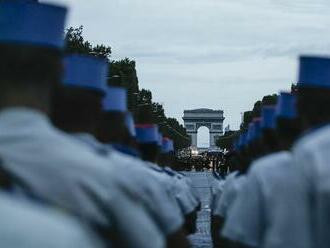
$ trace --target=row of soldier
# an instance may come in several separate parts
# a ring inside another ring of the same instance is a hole
[[[126,95],[125,89],[107,85],[108,65],[105,60],[87,55],[63,54],[64,43],[63,36],[67,9],[59,6],[37,3],[33,1],[0,1],[0,109],[0,156],[1,160],[0,173],[0,247],[24,248],[121,247],[147,248],[170,247],[190,247],[186,234],[195,232],[196,213],[200,205],[198,198],[193,193],[189,179],[166,166],[173,154],[173,141],[162,137],[156,125],[152,123],[142,123],[135,125],[132,115],[127,112]]]
[[[292,92],[280,92],[276,106],[263,106],[260,117],[253,119],[246,131],[241,133],[239,139],[235,141],[234,150],[225,156],[230,167],[230,172],[225,180],[215,181],[212,190],[212,236],[215,247],[256,247],[279,248],[287,247],[294,248],[324,248],[330,246],[330,237],[328,233],[330,226],[329,210],[330,202],[330,58],[313,56],[301,56],[299,62],[299,74],[297,86],[292,88]]]

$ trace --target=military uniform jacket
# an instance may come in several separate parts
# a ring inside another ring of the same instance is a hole
[[[235,180],[238,174],[238,173],[236,170],[228,175],[224,181],[222,187],[221,185],[221,190],[218,191],[218,195],[215,196],[212,203],[212,214],[215,215],[220,216],[224,218],[227,211],[228,203],[227,198],[231,196],[231,193],[227,192],[231,190],[233,181]],[[227,195],[223,196],[224,192]]]
[[[0,247],[9,248],[71,248],[75,247],[84,248],[101,248],[105,246],[81,223],[70,217],[52,209],[33,204],[33,203],[18,199],[3,193],[0,193],[0,217],[1,221],[0,230]]]
[[[155,164],[150,162],[145,162],[144,165],[145,166],[151,170],[152,172],[164,186],[170,195],[172,195],[176,201],[180,208],[183,215],[186,215],[191,213],[195,210],[196,204],[195,200],[189,193],[180,181],[176,178],[172,176],[171,176],[164,172],[163,168],[162,168]]]
[[[311,226],[314,247],[320,248],[329,247],[330,241],[330,237],[329,233],[330,227],[329,209],[330,203],[330,142],[330,126],[328,125],[311,131],[303,136],[302,138],[297,141],[293,148],[294,162],[295,167],[298,173],[301,173],[304,179],[304,186],[308,195],[310,219],[309,225]]]
[[[98,151],[106,150],[106,154],[103,153],[107,158],[109,162],[109,166],[112,166],[118,173],[122,173],[121,183],[131,190],[137,198],[141,199],[143,204],[165,235],[168,235],[180,229],[183,225],[183,218],[179,208],[174,198],[170,196],[163,185],[158,181],[156,176],[147,168],[143,164],[144,162],[136,158],[130,157],[115,150],[108,146],[100,144],[93,136],[86,134],[78,134],[73,136],[78,138],[93,149]]]
[[[4,110],[0,113],[0,156],[3,160],[5,167],[17,176],[27,182],[33,193],[53,204],[91,222],[96,222],[103,225],[109,225],[118,235],[124,244],[129,247],[163,247],[164,239],[155,223],[140,203],[119,181],[120,176],[108,165],[108,161],[96,155],[80,142],[75,140],[70,136],[58,130],[51,125],[47,117],[40,112],[26,108],[12,108]],[[150,237],[146,237],[145,233],[149,233]]]
[[[231,240],[238,241],[246,245],[253,247],[276,248],[288,247],[293,248],[306,248],[311,247],[310,232],[308,224],[308,213],[306,207],[307,201],[307,197],[302,186],[302,178],[296,172],[292,163],[292,157],[290,153],[283,151],[266,156],[255,161],[252,166],[247,176],[246,183],[239,193],[238,197],[231,210],[223,231],[223,235]]]

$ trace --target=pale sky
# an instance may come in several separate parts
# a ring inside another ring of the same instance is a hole
[[[251,109],[255,101],[266,95],[290,88],[291,83],[295,81],[297,73],[297,57],[301,54],[317,54],[330,55],[330,0],[325,0],[126,0],[54,0],[50,2],[63,3],[71,7],[68,26],[84,26],[85,37],[95,44],[100,43],[112,46],[113,59],[130,58],[136,60],[140,87],[150,89],[153,93],[154,100],[163,104],[167,115],[176,118],[182,123],[183,109],[205,108],[222,109],[226,118],[225,125],[230,124],[232,129],[238,128],[241,120],[241,113]],[[200,144],[204,144],[208,138],[205,132],[201,135]]]

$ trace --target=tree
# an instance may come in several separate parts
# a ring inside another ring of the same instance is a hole
[[[240,129],[243,130],[247,129],[248,127],[248,123],[250,123],[252,121],[253,117],[253,111],[246,111],[245,113],[244,111],[243,118],[243,122],[241,124]]]
[[[88,41],[85,40],[83,36],[83,26],[76,28],[70,27],[65,34],[67,44],[66,51],[68,53],[86,54],[106,59],[109,65],[108,85],[123,87],[127,89],[128,108],[133,114],[135,118],[138,122],[151,122],[159,125],[161,132],[166,136],[174,140],[176,149],[184,148],[190,146],[190,140],[184,127],[174,118],[167,118],[163,107],[161,104],[152,101],[152,91],[145,89],[139,89],[139,82],[136,69],[136,62],[127,58],[117,61],[111,60],[111,47],[102,44],[94,46]],[[141,109],[139,111],[139,107],[144,107]],[[150,112],[150,114],[146,114],[146,112]]]
[[[128,97],[128,109],[132,112],[136,112],[137,104],[138,104],[139,90],[139,84],[136,69],[136,65],[135,61],[126,58],[123,60],[115,61],[111,61],[110,70],[110,78],[113,78],[115,76],[119,77],[120,80],[117,80],[117,82],[113,82],[109,81],[109,84],[126,88],[127,89]]]
[[[230,131],[223,134],[225,135],[221,137],[216,141],[216,145],[222,149],[226,149],[229,150],[233,149],[233,144],[235,139],[237,139],[240,133],[240,131]]]
[[[261,116],[261,110],[263,106],[274,105],[276,105],[278,95],[274,94],[272,95],[270,95],[264,96],[262,100],[260,102],[260,100],[255,103],[253,108],[252,111],[248,111],[244,112],[243,119],[243,121],[241,125],[241,130],[245,130],[248,128],[248,124],[254,119],[252,118],[257,118]]]
[[[67,29],[65,36],[66,44],[66,53],[73,54],[73,53],[91,55],[102,58],[106,59],[109,63],[110,59],[111,53],[111,47],[103,45],[101,45],[93,46],[90,42],[86,41],[85,40],[83,36],[83,26],[79,26],[81,27],[75,28],[71,27]]]
[[[261,116],[261,111],[263,106],[274,105],[277,103],[278,94],[273,94],[272,95],[268,95],[263,97],[262,100],[258,100],[254,105],[252,110],[244,112],[243,117],[243,122],[241,123],[240,130],[230,133],[226,134],[218,139],[216,142],[217,146],[223,149],[225,149],[229,150],[233,148],[233,144],[234,140],[238,138],[239,134],[247,130],[248,128],[249,123],[255,118],[257,118]]]
[[[156,123],[159,127],[162,134],[166,137],[173,139],[175,144],[175,149],[181,149],[190,146],[190,139],[186,132],[186,129],[174,118],[170,118],[166,117],[164,109],[162,105],[158,103],[152,101],[152,95],[149,90],[141,89],[139,96],[139,101],[138,110],[136,113],[136,120],[140,123]]]
[[[263,97],[262,101],[262,105],[264,106],[269,105],[276,105],[278,96],[277,94],[272,94],[274,95],[268,95]]]

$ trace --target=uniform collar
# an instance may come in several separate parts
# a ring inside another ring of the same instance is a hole
[[[39,126],[37,127],[43,126],[47,126],[51,125],[50,121],[47,115],[44,113],[38,110],[26,107],[9,107],[11,108],[6,108],[1,111],[0,112],[0,126],[7,126],[11,128],[15,128],[17,126],[22,127],[20,126],[24,125],[24,127],[29,127],[33,126],[34,127]]]
[[[96,138],[92,135],[88,133],[74,133],[73,136],[74,136],[80,140],[85,142],[86,143],[96,145],[94,144],[99,144],[99,143]]]
[[[308,129],[299,136],[294,143],[292,147],[296,147],[299,144],[304,142],[304,140],[307,140],[312,136],[319,131],[324,129],[330,126],[329,123],[324,123],[326,124],[321,124],[317,126],[311,127],[313,128]]]
[[[156,164],[148,161],[146,163],[148,164],[150,168],[156,171],[160,172],[164,172],[163,169],[164,168],[162,168]]]
[[[303,131],[302,137],[305,136],[306,136],[315,132],[323,128],[324,127],[329,125],[329,123],[323,123],[325,124],[320,124],[316,126],[310,128],[304,132]]]

